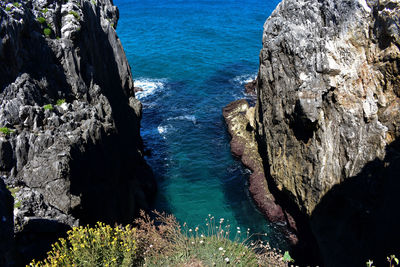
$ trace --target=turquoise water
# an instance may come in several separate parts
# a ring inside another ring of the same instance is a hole
[[[224,218],[232,227],[244,229],[250,228],[252,233],[268,233],[271,241],[275,244],[283,244],[281,237],[256,209],[249,195],[246,184],[249,172],[242,167],[241,163],[231,156],[228,136],[222,115],[222,108],[233,100],[246,97],[243,92],[243,84],[255,78],[258,68],[258,57],[262,42],[262,30],[265,20],[280,1],[240,0],[226,0],[222,1],[192,0],[114,0],[120,11],[120,18],[117,30],[132,69],[136,86],[145,90],[136,94],[143,104],[142,134],[146,148],[152,151],[147,160],[153,169],[158,181],[159,190],[155,208],[172,213],[181,221],[192,227],[204,225],[205,218],[210,214],[218,218]]]

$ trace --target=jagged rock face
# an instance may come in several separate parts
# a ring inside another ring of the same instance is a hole
[[[1,239],[0,246],[0,266],[8,266],[11,261],[11,254],[13,246],[13,200],[11,194],[7,189],[2,179],[0,177],[0,241]]]
[[[130,69],[121,44],[115,31],[118,19],[118,11],[111,0],[39,0],[35,1],[21,1],[17,4],[2,2],[0,8],[1,20],[0,39],[0,127],[7,127],[11,132],[4,130],[0,139],[0,173],[7,176],[6,183],[17,188],[16,200],[22,204],[15,210],[16,230],[22,233],[26,231],[59,231],[63,228],[98,220],[108,222],[130,222],[140,208],[147,208],[154,193],[155,185],[149,168],[142,156],[142,144],[140,133],[141,104],[134,96],[134,87]]]
[[[377,158],[383,159],[385,155],[385,147],[399,135],[400,113],[399,115],[400,102],[398,70],[400,59],[398,27],[399,13],[398,2],[392,1],[368,4],[364,1],[299,1],[283,0],[264,25],[263,48],[260,55],[261,62],[258,80],[259,84],[258,109],[257,117],[259,134],[265,142],[271,175],[281,190],[286,190],[304,213],[311,214],[316,206],[327,191],[347,178],[357,175],[366,163]]]
[[[398,138],[400,134],[400,102],[399,85],[400,48],[399,32],[400,3],[396,1],[354,1],[336,0],[306,1],[283,0],[264,25],[263,48],[260,54],[260,67],[258,77],[256,124],[259,146],[263,148],[261,152],[267,160],[271,179],[282,194],[292,201],[303,214],[311,219],[312,229],[317,239],[326,266],[361,266],[377,251],[387,249],[384,253],[389,254],[390,250],[398,246],[392,237],[399,238],[399,232],[385,212],[398,217],[388,208],[399,202],[392,188],[399,188],[397,172],[386,167],[399,165],[399,153]]]

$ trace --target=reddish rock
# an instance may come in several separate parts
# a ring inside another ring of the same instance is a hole
[[[258,83],[256,78],[255,80],[251,81],[252,82],[247,83],[244,85],[245,89],[245,92],[246,94],[255,95],[257,94],[257,87]]]
[[[277,204],[274,196],[270,193],[264,171],[262,160],[258,152],[258,147],[253,130],[254,107],[250,107],[246,100],[242,99],[228,104],[223,110],[223,115],[227,124],[229,133],[233,137],[230,143],[232,154],[237,157],[240,158],[242,162],[252,173],[249,178],[249,191],[257,207],[269,221],[277,223],[284,223],[289,227],[282,230],[292,244],[296,244],[298,240],[295,234],[288,229],[297,229],[293,218]]]

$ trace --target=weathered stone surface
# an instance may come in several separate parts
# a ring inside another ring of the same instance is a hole
[[[72,226],[98,221],[111,222],[131,222],[139,209],[148,207],[154,194],[155,184],[150,169],[143,158],[143,147],[140,135],[141,104],[134,96],[134,86],[129,65],[115,30],[118,19],[118,10],[110,0],[37,0],[31,1],[21,1],[19,6],[3,0],[0,4],[1,26],[0,33],[0,127],[8,127],[13,132],[0,135],[0,173],[5,175],[7,184],[18,189],[16,199],[21,205],[15,209],[15,226],[21,258],[29,259],[33,248],[47,250],[39,242],[54,240],[60,231]]]
[[[393,158],[387,156],[388,147],[395,151],[399,146],[392,146],[400,134],[399,64],[400,60],[399,26],[400,6],[399,1],[350,1],[340,0],[306,1],[283,0],[264,25],[263,48],[260,54],[260,65],[258,77],[258,99],[256,107],[256,129],[259,146],[266,148],[261,154],[266,160],[271,179],[286,198],[291,200],[303,214],[312,218],[312,226],[327,266],[360,266],[368,259],[362,258],[369,252],[376,254],[371,248],[378,237],[376,229],[369,227],[371,238],[365,238],[366,232],[356,237],[349,233],[357,228],[357,216],[374,219],[386,209],[382,202],[387,189],[384,185],[390,176],[375,175],[376,193],[372,193],[363,186],[353,186],[353,196],[346,186],[356,179],[360,184],[367,183],[366,165],[374,161],[393,162]],[[329,213],[322,210],[337,205],[343,208],[330,216],[331,226],[344,226],[329,233],[326,228],[321,231]],[[395,173],[383,171],[386,167],[383,163],[377,165],[378,173]],[[373,199],[373,209],[366,204],[367,195]],[[337,204],[337,189],[345,201]],[[391,247],[379,242],[381,251]],[[394,236],[399,237],[399,229],[392,229]],[[384,227],[385,218],[376,227]],[[339,237],[343,240],[346,245],[340,244]]]
[[[6,187],[1,177],[0,178],[0,241],[0,266],[11,266],[12,262],[13,237],[14,233],[13,227],[14,223],[13,222],[13,199],[10,192]]]
[[[245,93],[251,95],[255,95],[257,94],[256,90],[257,86],[257,80],[254,80],[250,82],[245,84],[244,86],[245,88]]]
[[[291,243],[297,243],[297,238],[295,234],[296,226],[291,215],[284,211],[276,201],[275,197],[270,193],[264,171],[262,160],[258,152],[258,146],[255,137],[254,128],[255,124],[254,117],[255,108],[249,106],[247,100],[241,99],[228,104],[223,110],[223,114],[230,134],[232,138],[230,143],[232,154],[240,159],[245,166],[250,169],[251,173],[249,179],[249,191],[256,205],[269,221],[287,226],[281,229],[285,231]]]

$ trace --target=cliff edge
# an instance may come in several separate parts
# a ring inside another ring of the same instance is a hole
[[[118,10],[110,0],[35,0],[31,1],[1,1],[0,6],[1,25],[0,32],[0,174],[15,196],[14,211],[16,242],[21,258],[30,259],[40,251],[46,252],[48,243],[53,241],[57,235],[72,226],[100,221],[108,223],[121,222],[130,222],[140,209],[148,208],[155,191],[155,183],[150,169],[143,158],[143,147],[140,135],[141,103],[134,97],[134,86],[129,65],[115,30],[118,20]]]
[[[384,260],[391,253],[398,252],[400,232],[393,222],[398,220],[399,208],[396,204],[399,200],[395,191],[400,189],[398,181],[400,121],[400,80],[399,76],[400,56],[400,2],[392,0],[364,0],[352,1],[338,0],[306,1],[283,0],[264,25],[263,46],[260,56],[260,66],[257,80],[256,137],[270,184],[274,185],[281,197],[291,203],[309,222],[322,256],[325,266],[362,266],[370,258],[380,258]]]

